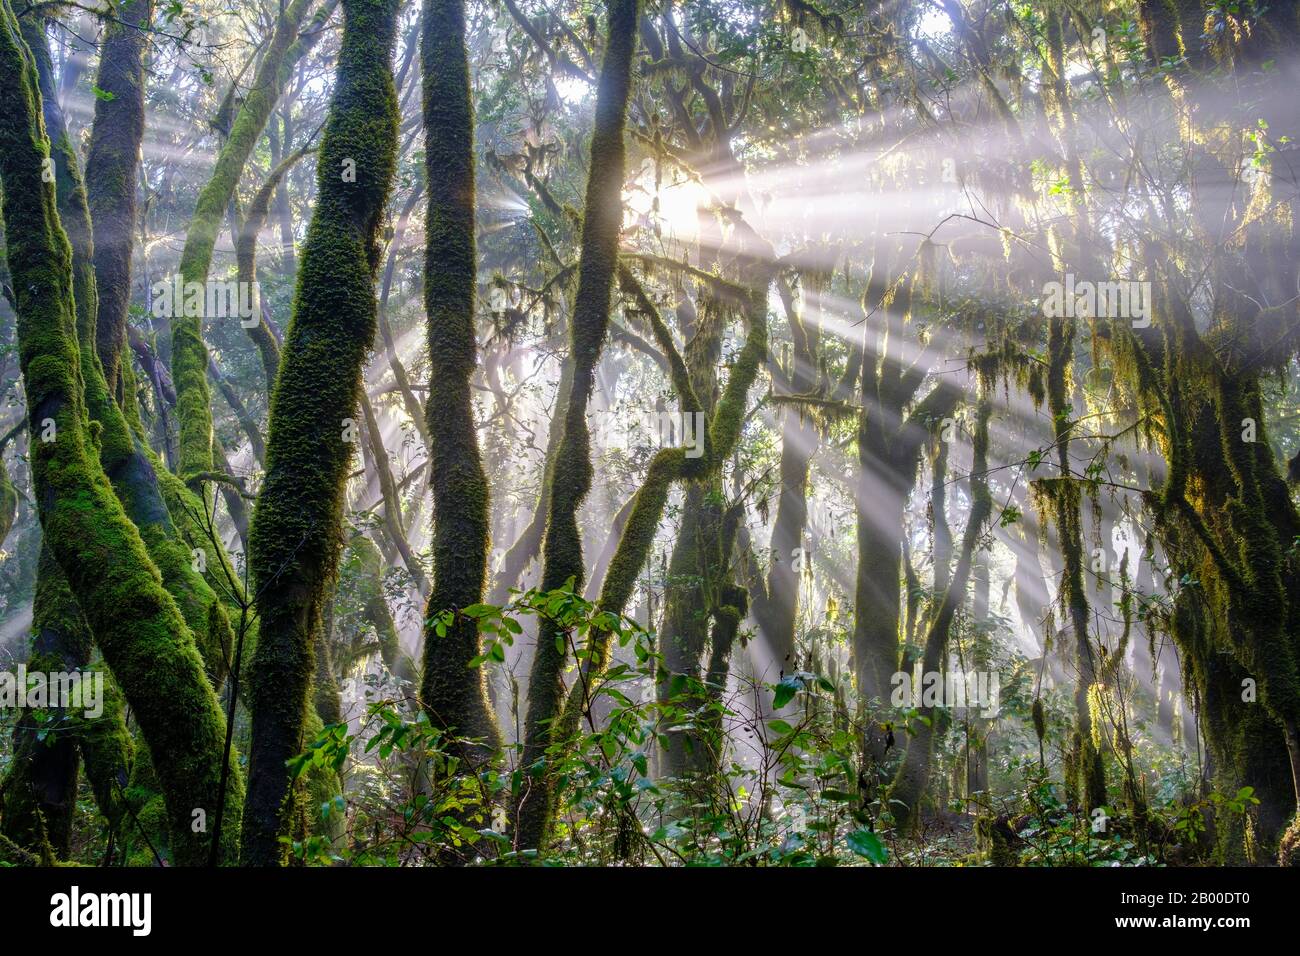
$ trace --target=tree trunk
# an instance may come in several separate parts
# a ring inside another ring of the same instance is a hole
[[[109,395],[120,403],[125,392],[120,371],[127,334],[127,320],[131,289],[131,263],[137,214],[136,195],[144,127],[144,53],[147,29],[152,16],[152,0],[127,0],[118,9],[119,22],[106,22],[96,87],[109,95],[96,98],[94,121],[86,164],[87,199],[93,227],[94,267],[98,293],[97,348]]]
[[[267,866],[285,863],[287,850],[279,842],[294,818],[295,793],[285,762],[302,750],[304,719],[314,675],[313,649],[321,634],[322,614],[339,563],[345,485],[353,456],[364,360],[376,330],[375,279],[379,260],[378,232],[395,170],[398,118],[391,66],[397,0],[343,0],[344,26],[335,86],[319,154],[317,206],[302,251],[292,319],[285,340],[277,382],[270,409],[267,468],[250,535],[250,566],[256,585],[260,632],[253,668],[250,702],[252,721],[248,801],[242,836],[244,863]]]
[[[571,326],[573,374],[550,491],[551,499],[543,546],[542,590],[569,588],[580,594],[584,571],[577,512],[591,484],[590,444],[586,416],[597,364],[606,338],[622,215],[621,192],[625,166],[624,129],[636,40],[639,0],[611,0],[607,8],[607,45],[599,79],[580,247],[579,277]],[[563,698],[563,672],[566,654],[556,647],[558,633],[553,624],[542,621],[530,675],[522,764],[529,779],[515,811],[515,844],[518,849],[542,847],[552,814],[552,787],[546,767],[546,753],[553,739],[551,722],[558,716]]]
[[[206,284],[217,235],[244,168],[295,65],[317,42],[337,0],[327,0],[300,35],[298,31],[313,0],[291,0],[277,21],[276,28],[218,156],[212,176],[199,195],[178,268],[184,283]],[[212,417],[207,380],[208,354],[202,338],[202,317],[179,314],[172,316],[172,370],[176,391],[180,435],[177,474],[189,484],[212,469]],[[358,181],[368,174],[358,166]]]
[[[136,529],[127,518],[102,471],[86,422],[69,243],[59,223],[54,186],[41,178],[46,149],[36,73],[7,0],[0,0],[0,167],[8,260],[17,302],[20,360],[27,389],[29,424],[32,435],[50,434],[53,440],[34,442],[31,457],[34,488],[46,541],[65,574],[110,668],[123,690],[157,763],[165,794],[176,862],[187,865],[205,862],[210,836],[193,828],[195,811],[216,809],[226,724],[184,619],[165,589]],[[239,791],[238,774],[231,774],[231,791]]]
[[[489,759],[501,746],[494,714],[487,697],[484,668],[470,666],[481,650],[476,620],[457,616],[439,635],[432,622],[445,611],[457,612],[484,599],[489,541],[489,489],[478,443],[471,383],[477,360],[474,308],[477,280],[474,222],[475,189],[472,108],[468,62],[464,0],[425,0],[421,44],[428,200],[426,223],[425,300],[431,368],[426,413],[434,510],[433,583],[426,611],[422,703],[432,725],[473,741],[466,753],[477,762]]]

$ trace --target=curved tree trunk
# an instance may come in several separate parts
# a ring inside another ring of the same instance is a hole
[[[177,863],[204,863],[211,836],[194,828],[195,811],[217,807],[225,722],[187,626],[102,471],[89,430],[82,388],[82,362],[78,347],[70,245],[59,223],[54,186],[41,178],[47,152],[36,72],[7,0],[0,0],[0,167],[8,260],[18,307],[20,360],[27,389],[29,422],[33,435],[49,434],[53,440],[34,442],[31,457],[34,487],[45,536],[119,685],[123,690],[156,761],[164,790]],[[238,774],[232,774],[232,790],[238,791]]]
[[[608,5],[607,45],[599,79],[581,241],[579,276],[571,329],[573,374],[550,490],[551,499],[543,547],[542,590],[569,588],[581,592],[584,570],[577,511],[590,488],[592,470],[586,415],[597,365],[607,334],[622,215],[621,191],[625,166],[624,128],[636,40],[639,0],[612,0]],[[546,752],[553,738],[551,725],[562,705],[565,653],[556,647],[557,630],[544,622],[539,634],[530,677],[522,763],[529,778],[516,810],[515,842],[518,848],[540,847],[551,816],[551,788],[545,768]]]
[[[344,26],[335,87],[319,155],[317,206],[302,250],[292,319],[286,337],[270,411],[266,475],[254,514],[250,538],[250,565],[257,587],[260,633],[254,662],[250,703],[252,722],[248,799],[242,837],[244,863],[266,866],[285,863],[286,851],[278,839],[289,832],[296,802],[286,761],[302,750],[305,716],[314,674],[313,649],[322,632],[322,614],[339,562],[344,489],[354,451],[363,363],[375,335],[379,228],[396,166],[398,115],[391,65],[398,0],[343,0]]]
[[[217,158],[212,177],[200,192],[178,268],[184,283],[206,283],[217,236],[245,166],[295,65],[321,37],[323,25],[333,11],[335,0],[327,0],[300,35],[299,30],[313,0],[293,0],[283,10],[267,50],[257,68],[254,79],[230,127],[230,133]],[[207,382],[208,356],[202,337],[202,317],[181,315],[172,317],[172,372],[176,390],[180,435],[177,474],[189,483],[212,469],[212,416]]]

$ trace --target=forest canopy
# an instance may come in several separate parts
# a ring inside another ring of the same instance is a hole
[[[357,0],[0,0],[0,865],[191,866],[629,865],[1104,866],[1300,865],[1300,57],[1300,4],[1290,0]]]

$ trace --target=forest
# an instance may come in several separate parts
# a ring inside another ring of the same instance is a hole
[[[1300,861],[1300,1],[1283,0],[0,0],[0,867],[1290,867]]]

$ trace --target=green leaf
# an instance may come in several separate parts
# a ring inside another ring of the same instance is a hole
[[[867,859],[876,865],[883,865],[887,859],[887,850],[875,833],[867,829],[860,829],[847,834],[846,841],[849,847],[857,854]]]
[[[775,687],[773,708],[779,710],[791,701],[802,687],[802,682],[793,677],[785,677]]]

